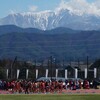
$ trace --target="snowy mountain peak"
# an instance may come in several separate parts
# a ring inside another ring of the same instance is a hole
[[[78,12],[78,11],[77,9],[77,13],[73,12],[73,10],[65,8],[59,8],[61,9],[56,9],[54,12],[49,10],[45,11],[37,12],[33,12],[19,13],[15,13],[9,14],[9,15],[5,17],[0,20],[0,25],[16,25],[20,27],[26,28],[33,27],[31,28],[36,28],[44,30],[48,30],[58,27],[65,27],[74,29],[79,30],[93,30],[100,29],[100,18],[99,16],[91,15],[83,13]]]

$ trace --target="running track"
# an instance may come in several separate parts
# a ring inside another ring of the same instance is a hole
[[[100,89],[81,89],[79,90],[64,90],[59,94],[100,94]],[[11,92],[7,91],[1,91],[0,89],[0,94],[13,94]],[[57,94],[55,93],[49,93],[52,94]],[[14,94],[16,94],[15,92]],[[18,94],[18,93],[17,92],[17,94]],[[32,93],[31,92],[31,94],[32,94]],[[38,94],[38,93],[37,92],[37,94]],[[40,94],[41,94],[41,93],[40,92]]]

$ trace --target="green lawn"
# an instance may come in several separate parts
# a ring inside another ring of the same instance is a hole
[[[100,95],[0,95],[0,100],[100,100]]]

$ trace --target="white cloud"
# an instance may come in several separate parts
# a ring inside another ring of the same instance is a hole
[[[33,12],[37,10],[38,8],[39,7],[32,5],[34,6],[29,6],[29,11]]]
[[[56,11],[59,10],[63,9],[67,9],[72,13],[78,14],[79,15],[86,14],[97,15],[98,16],[99,15],[100,17],[100,0],[95,0],[95,2],[91,2],[90,4],[87,0],[69,0],[65,1],[67,0],[62,0],[60,4],[56,9]]]
[[[99,10],[100,8],[100,0],[95,0],[94,4]]]

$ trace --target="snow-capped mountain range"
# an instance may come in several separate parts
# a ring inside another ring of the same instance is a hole
[[[0,19],[0,25],[14,25],[24,28],[30,28],[28,27],[36,28],[44,30],[48,30],[53,29],[59,27],[65,27],[77,30],[99,30],[100,28],[100,16],[85,14],[76,14],[67,9],[61,9],[57,11],[50,11],[34,12],[18,13],[9,14],[9,15],[5,17]]]

